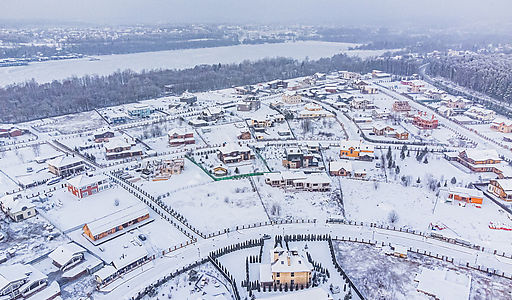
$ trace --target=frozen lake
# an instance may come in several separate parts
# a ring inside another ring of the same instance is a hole
[[[328,57],[342,52],[355,56],[366,57],[379,55],[388,50],[357,50],[349,51],[348,48],[358,44],[312,41],[300,41],[302,42],[250,45],[241,45],[221,47],[150,52],[114,55],[96,56],[99,60],[92,61],[88,58],[71,60],[52,61],[32,63],[27,66],[5,67],[0,68],[0,86],[27,81],[33,78],[40,83],[49,82],[53,80],[59,80],[74,76],[93,75],[107,75],[119,70],[130,69],[137,72],[144,70],[159,69],[179,69],[191,67],[201,64],[230,63],[237,63],[246,60],[256,60],[264,58],[281,57],[288,57],[303,60],[307,57],[312,60],[324,57]]]

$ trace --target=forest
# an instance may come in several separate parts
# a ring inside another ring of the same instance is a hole
[[[177,95],[185,91],[195,92],[226,88],[269,81],[276,79],[286,79],[310,75],[319,72],[329,72],[337,70],[347,70],[357,72],[369,72],[373,69],[379,69],[397,74],[410,75],[417,72],[417,63],[412,59],[396,59],[388,57],[382,57],[365,60],[340,54],[329,58],[302,62],[285,58],[265,59],[254,62],[245,61],[239,64],[228,64],[200,65],[193,68],[178,70],[155,70],[138,73],[130,71],[120,71],[107,76],[93,76],[75,77],[60,81],[54,81],[50,83],[39,84],[33,80],[25,83],[8,86],[0,89],[0,122],[9,122],[13,123],[92,110],[98,108],[123,104],[157,97],[164,95],[164,85],[173,85],[173,90]]]
[[[441,76],[459,85],[488,95],[502,102],[509,104],[512,102],[512,54],[476,54],[475,53],[458,56],[442,56],[433,58],[429,60],[430,64],[428,69],[428,73],[434,76]]]

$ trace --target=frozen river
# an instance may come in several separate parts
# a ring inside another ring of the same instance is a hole
[[[69,60],[52,61],[32,63],[27,66],[5,67],[0,68],[0,86],[27,81],[33,78],[38,82],[42,83],[54,80],[59,80],[74,76],[93,75],[107,75],[119,70],[130,69],[137,72],[142,70],[161,69],[179,69],[191,67],[201,64],[236,63],[246,60],[256,60],[269,57],[288,57],[300,60],[327,57],[343,52],[351,55],[363,57],[381,55],[386,50],[348,50],[348,48],[358,44],[311,41],[300,41],[302,42],[250,45],[241,45],[221,47],[163,51],[113,55],[94,56],[100,60],[92,60],[88,58]]]

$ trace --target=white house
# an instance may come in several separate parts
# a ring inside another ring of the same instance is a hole
[[[65,271],[70,269],[78,264],[83,261],[86,250],[82,247],[75,243],[72,242],[67,244],[61,245],[58,247],[47,256],[52,260],[54,265],[58,267],[60,270]]]
[[[47,284],[48,277],[40,271],[35,268],[32,265],[15,264],[11,265],[6,265],[0,266],[0,299],[4,300],[20,298],[20,297],[25,298],[43,289]]]
[[[32,217],[36,215],[36,211],[35,206],[31,201],[25,198],[20,194],[15,195],[7,195],[0,198],[0,204],[2,211],[8,215],[13,221],[18,222]]]

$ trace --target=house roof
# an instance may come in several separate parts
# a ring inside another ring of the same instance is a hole
[[[279,253],[277,258],[274,262],[274,257],[270,257],[273,262],[271,264],[271,270],[274,274],[274,272],[281,272],[279,273],[288,272],[311,272],[313,268],[311,264],[302,256],[298,254],[298,252],[281,249],[277,250]]]
[[[512,191],[512,179],[496,179],[496,182],[501,186],[504,191]]]
[[[464,196],[478,197],[483,198],[483,192],[479,190],[475,189],[466,188],[460,187],[453,187],[449,189],[449,193],[452,193]]]
[[[168,131],[168,136],[180,135],[193,134],[193,130],[192,130],[185,128],[174,128]]]
[[[115,212],[86,224],[90,231],[93,236],[94,236],[107,231],[115,227],[137,218],[145,215],[149,213],[148,209],[144,206],[138,205],[133,205]]]
[[[4,288],[10,284],[10,283],[25,279],[27,277],[35,279],[43,279],[47,277],[44,274],[36,269],[32,265],[26,264],[27,265],[19,264],[15,264],[11,265],[4,265],[0,266],[0,290]]]
[[[219,151],[223,154],[227,154],[238,151],[239,152],[244,152],[251,151],[251,149],[250,148],[246,146],[242,146],[238,144],[236,144],[230,143],[232,144],[227,144],[219,149]]]
[[[467,157],[475,161],[496,160],[501,160],[496,150],[494,149],[479,150],[475,149],[468,149],[463,151],[465,152]]]
[[[340,141],[340,146],[342,150],[347,150],[351,148],[353,148],[357,150],[368,151],[374,152],[374,146],[370,144],[367,144],[362,141],[356,140],[348,140],[346,141]]]
[[[342,169],[343,169],[348,172],[351,172],[353,168],[352,169],[352,164],[350,160],[340,160],[336,161],[333,161],[329,162],[329,170],[332,171],[338,171]]]
[[[12,195],[7,195],[1,198],[0,197],[0,202],[1,202],[4,209],[8,210],[12,213],[16,213],[22,211],[35,207],[35,205],[29,200],[25,198],[21,197],[19,197],[15,199],[15,195],[10,194]]]
[[[125,140],[127,139],[125,139],[121,137],[115,137],[111,139],[110,138],[109,142],[104,144],[105,149],[110,150],[112,150],[118,148],[123,148],[130,147],[133,145]]]
[[[70,179],[66,182],[70,185],[77,188],[80,188],[88,186],[92,184],[95,184],[101,181],[104,181],[109,179],[107,176],[102,174],[98,175],[90,176],[83,174],[81,174]]]
[[[69,165],[74,164],[82,161],[83,160],[77,157],[69,156],[62,155],[62,156],[57,157],[48,161],[48,165],[55,166],[53,167],[60,168]]]
[[[75,255],[86,252],[86,250],[82,247],[75,243],[72,242],[67,244],[61,245],[51,252],[48,256],[49,257],[60,265],[64,265],[72,259]]]

